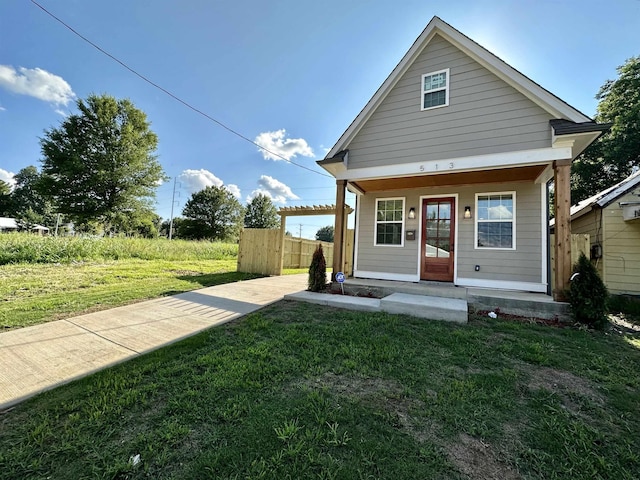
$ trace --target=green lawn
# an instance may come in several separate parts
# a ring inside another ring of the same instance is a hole
[[[236,258],[216,260],[146,260],[132,259],[56,264],[20,264],[0,265],[0,330],[32,325],[101,309],[109,308],[132,302],[255,277],[255,275],[236,273]]]
[[[189,479],[210,478],[233,479],[388,479],[457,478],[635,479],[640,471],[640,341],[636,334],[611,330],[605,333],[568,328],[562,329],[488,319],[474,319],[465,327],[401,316],[346,311],[292,302],[281,302],[249,316],[39,396],[0,415],[0,479],[107,479]],[[140,454],[140,463],[134,467],[129,459]]]

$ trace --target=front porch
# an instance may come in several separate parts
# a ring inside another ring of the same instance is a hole
[[[570,322],[570,307],[568,303],[554,301],[552,297],[544,294],[515,291],[462,287],[436,282],[418,282],[420,283],[381,280],[350,278],[345,281],[343,285],[346,293],[358,296],[345,298],[342,303],[349,303],[353,300],[369,296],[373,297],[384,298],[396,293],[437,299],[439,304],[446,305],[454,300],[466,302],[468,312],[473,313],[479,311],[492,311],[504,314],[547,320],[557,320],[564,322]],[[428,318],[428,311],[422,311],[420,316]],[[334,283],[331,287],[340,289],[338,284]],[[417,308],[421,308],[418,303]]]

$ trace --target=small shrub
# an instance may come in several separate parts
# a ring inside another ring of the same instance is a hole
[[[319,244],[314,252],[309,269],[309,276],[308,281],[309,291],[318,292],[322,290],[326,287],[326,261],[323,252],[322,245]]]
[[[574,274],[570,289],[570,300],[573,318],[578,322],[585,324],[597,329],[603,329],[607,323],[607,310],[608,292],[595,267],[585,255],[581,254],[574,268]]]

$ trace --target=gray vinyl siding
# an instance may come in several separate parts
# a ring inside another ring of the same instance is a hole
[[[366,194],[360,200],[357,264],[357,270],[362,271],[409,275],[418,275],[419,265],[421,196],[453,196],[458,193],[458,202],[456,206],[458,227],[457,254],[457,274],[459,278],[468,278],[476,280],[487,280],[541,283],[542,275],[542,214],[541,185],[530,183],[514,183],[516,184],[481,185],[404,190]],[[491,250],[474,248],[475,219],[463,220],[464,207],[469,205],[475,213],[475,193],[516,191],[516,250]],[[390,197],[405,197],[405,211],[412,207],[416,208],[416,220],[405,219],[405,230],[416,230],[416,241],[404,241],[404,247],[383,247],[374,245],[375,217],[375,199]],[[475,265],[480,265],[480,272],[474,270]]]
[[[548,121],[552,118],[549,114],[445,40],[436,35],[350,143],[349,168],[371,167],[392,164],[398,164],[550,147],[551,135]],[[448,106],[421,111],[421,75],[450,68],[450,97]]]

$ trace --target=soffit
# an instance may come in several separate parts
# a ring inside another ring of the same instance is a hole
[[[430,188],[444,186],[456,186],[497,183],[526,182],[534,182],[545,169],[547,165],[538,165],[514,168],[445,174],[402,177],[366,180],[360,180],[350,183],[365,193],[370,192],[422,188]]]

